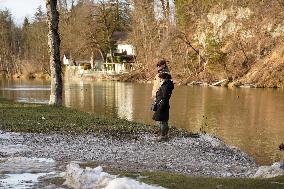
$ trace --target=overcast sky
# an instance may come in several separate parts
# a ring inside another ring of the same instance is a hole
[[[41,6],[45,11],[45,0],[0,0],[0,9],[3,10],[7,8],[8,9],[9,9],[16,24],[20,25],[22,24],[25,17],[32,18],[38,7]]]

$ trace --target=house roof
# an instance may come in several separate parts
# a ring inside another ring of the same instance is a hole
[[[114,32],[112,36],[112,40],[117,41],[123,41],[127,40],[128,36],[129,35],[125,32],[121,32],[117,31],[115,32]]]
[[[70,52],[66,51],[65,50],[64,55],[66,58],[66,59],[70,59],[71,55],[70,56]]]

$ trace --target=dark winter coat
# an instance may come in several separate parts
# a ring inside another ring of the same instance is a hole
[[[165,80],[159,89],[156,94],[156,102],[158,103],[158,107],[153,116],[153,120],[158,121],[168,121],[169,119],[169,111],[170,107],[169,104],[169,100],[171,96],[174,86],[173,82],[170,80]]]

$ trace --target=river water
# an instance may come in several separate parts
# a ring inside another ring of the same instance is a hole
[[[208,133],[216,135],[224,139],[225,142],[238,147],[252,156],[259,164],[263,165],[270,164],[275,161],[284,160],[284,153],[279,151],[278,147],[280,143],[284,142],[284,89],[258,89],[240,88],[232,89],[217,87],[200,87],[176,86],[171,99],[170,120],[170,125],[196,132],[202,129]],[[102,81],[94,82],[73,82],[65,83],[64,88],[64,104],[68,107],[74,107],[87,112],[92,112],[97,115],[107,117],[116,117],[149,124],[156,124],[151,120],[152,114],[150,110],[152,85],[148,84],[129,83]],[[5,97],[19,102],[48,103],[50,89],[48,82],[34,80],[30,81],[24,80],[0,80],[0,97]]]

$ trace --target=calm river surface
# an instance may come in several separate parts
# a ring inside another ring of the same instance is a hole
[[[180,128],[184,128],[190,131],[197,132],[201,127],[209,133],[219,136],[224,139],[226,143],[236,146],[253,156],[259,164],[270,164],[275,161],[284,160],[284,152],[279,151],[278,147],[280,143],[284,142],[284,90],[278,89],[248,89],[244,88],[232,89],[213,87],[199,87],[177,86],[174,91],[171,101],[170,124]],[[65,83],[64,90],[64,104],[68,107],[74,107],[84,111],[91,112],[104,117],[117,117],[150,124],[155,124],[151,119],[152,113],[150,110],[152,85],[146,84],[98,81],[94,82],[79,82]],[[49,83],[45,81],[35,81],[18,80],[14,81],[6,80],[0,80],[0,97],[5,97],[20,102],[48,103],[49,95]]]

